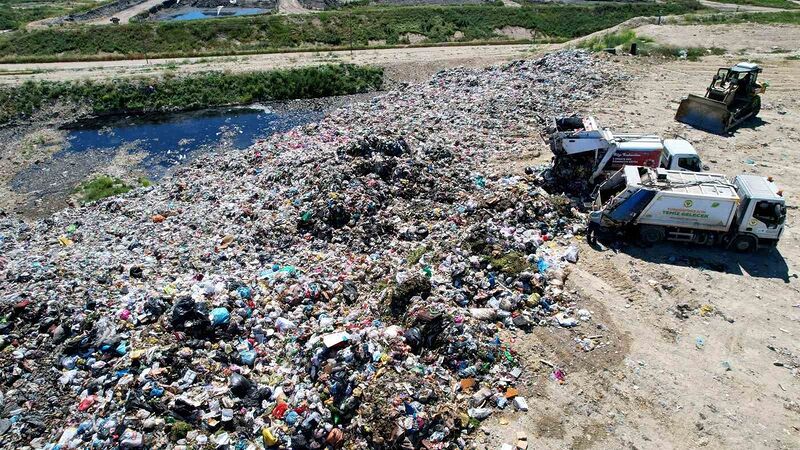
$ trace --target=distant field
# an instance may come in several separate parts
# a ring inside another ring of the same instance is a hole
[[[700,8],[696,2],[686,1],[662,4],[648,3],[573,6],[559,5],[513,8],[492,5],[447,7],[426,6],[395,8],[362,8],[309,15],[244,17],[187,22],[155,23],[134,23],[127,25],[81,26],[13,32],[0,37],[0,62],[61,60],[102,58],[111,59],[168,56],[195,56],[263,52],[287,49],[314,48],[338,48],[473,41],[564,40],[588,34],[617,24],[633,17],[689,13]],[[506,28],[505,35],[497,31]]]
[[[77,12],[84,11],[109,2],[109,0],[0,0],[0,30],[9,29],[15,29],[21,27],[30,22],[46,18],[59,16]]]

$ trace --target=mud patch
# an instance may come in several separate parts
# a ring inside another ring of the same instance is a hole
[[[582,427],[580,434],[574,438],[570,446],[571,449],[576,450],[582,450],[595,447],[598,443],[603,441],[607,437],[608,433],[605,425],[601,423],[591,423]]]
[[[555,416],[547,414],[549,415],[543,415],[538,418],[535,423],[535,430],[537,435],[544,438],[563,439],[565,435],[564,425],[562,420]]]

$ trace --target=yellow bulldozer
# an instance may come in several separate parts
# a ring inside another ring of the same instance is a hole
[[[707,89],[705,96],[690,95],[680,103],[675,119],[680,122],[685,123],[696,128],[718,134],[726,133],[742,122],[757,115],[761,107],[761,100],[759,94],[764,93],[767,85],[758,83],[757,79],[762,70],[757,64],[742,62],[728,68],[720,68]]]

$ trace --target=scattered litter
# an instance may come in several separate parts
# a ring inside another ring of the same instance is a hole
[[[701,337],[703,336],[698,336],[695,340],[695,345],[697,349],[702,349],[705,345],[705,338]]]

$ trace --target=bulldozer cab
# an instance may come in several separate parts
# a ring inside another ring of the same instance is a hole
[[[757,89],[757,78],[762,69],[755,64],[747,63],[740,63],[730,68],[720,68],[714,77],[707,91],[707,98],[727,104],[730,104],[735,98],[748,97],[755,93]]]

